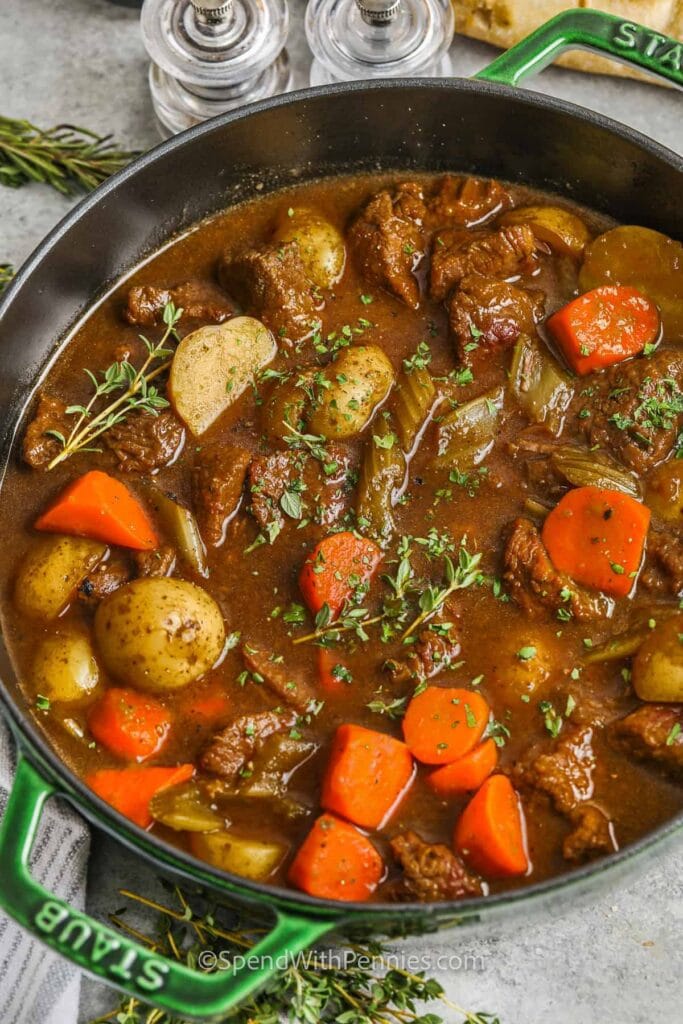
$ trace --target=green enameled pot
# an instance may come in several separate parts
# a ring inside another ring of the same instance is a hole
[[[453,170],[502,178],[561,193],[622,220],[683,236],[683,160],[652,141],[603,117],[563,102],[513,88],[527,75],[544,67],[566,48],[585,47],[627,61],[682,87],[682,44],[626,21],[588,9],[563,13],[502,56],[473,80],[398,80],[337,85],[281,96],[205,123],[158,146],[85,198],[52,232],[23,266],[1,304],[0,451],[3,467],[13,455],[13,439],[23,409],[73,327],[102,291],[173,235],[227,205],[295,182],[362,170]],[[506,915],[526,918],[536,906],[549,915],[567,893],[573,899],[643,858],[683,825],[680,818],[614,855],[547,882],[491,898],[427,905],[341,904],[227,875],[137,828],[94,795],[53,753],[20,691],[10,658],[0,654],[2,708],[19,746],[18,772],[0,828],[0,905],[12,917],[54,949],[113,986],[186,1018],[213,1020],[251,994],[271,975],[283,953],[295,954],[331,931],[363,926],[374,931],[409,932],[449,924],[499,926]],[[259,964],[205,975],[164,959],[125,936],[79,912],[42,888],[29,874],[29,858],[45,802],[55,794],[66,798],[89,820],[183,883],[198,884],[274,918],[273,928],[254,950]]]

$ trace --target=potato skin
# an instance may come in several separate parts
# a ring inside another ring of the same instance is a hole
[[[143,578],[122,586],[102,601],[97,609],[94,626],[97,648],[106,669],[117,679],[147,691],[158,693],[183,687],[203,675],[220,656],[225,640],[223,617],[217,604],[203,589],[187,581],[165,578]]]
[[[320,288],[329,289],[341,278],[344,270],[346,255],[344,239],[338,230],[327,220],[313,209],[302,207],[291,208],[281,219],[275,234],[275,240],[284,243],[294,241],[298,244],[300,257],[307,275],[313,283]]]
[[[84,538],[56,535],[38,541],[25,556],[16,579],[14,592],[15,604],[22,613],[31,617],[49,620],[55,619],[69,603],[76,589],[91,570],[100,562],[107,552],[107,545]]]
[[[660,702],[683,702],[683,643],[680,639],[683,635],[683,614],[678,614],[657,625],[643,643],[634,659],[632,674],[633,688],[641,700]]]
[[[321,401],[310,417],[308,423],[309,429],[314,433],[332,440],[348,438],[360,432],[370,421],[378,405],[385,400],[394,382],[394,370],[387,356],[377,345],[346,348],[336,361],[325,368],[324,375],[330,383],[329,388],[321,389]]]
[[[504,214],[499,220],[502,225],[527,224],[539,240],[547,243],[555,252],[578,259],[582,256],[585,246],[591,241],[591,234],[582,220],[575,214],[561,207],[536,205],[516,208]]]
[[[41,642],[35,654],[31,674],[31,682],[35,693],[46,697],[52,701],[71,702],[78,701],[91,694],[99,684],[99,671],[88,635],[74,632],[47,636]]]

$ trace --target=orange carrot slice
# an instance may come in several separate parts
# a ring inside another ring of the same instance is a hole
[[[298,851],[289,869],[288,876],[290,883],[312,896],[345,901],[363,901],[368,899],[376,889],[384,873],[384,864],[380,855],[370,840],[352,825],[329,814],[324,814],[317,819]]]
[[[542,529],[542,538],[553,565],[579,583],[617,597],[627,596],[632,589],[642,562],[645,543],[650,521],[650,511],[645,505],[627,494],[603,488],[589,486],[571,489],[547,516]]]
[[[159,541],[147,513],[138,500],[123,483],[99,470],[93,470],[74,481],[62,492],[50,508],[37,519],[35,529],[85,537],[138,550],[153,550],[159,546]]]
[[[311,612],[316,615],[326,604],[333,618],[338,614],[357,586],[369,582],[381,562],[382,550],[372,541],[349,532],[340,532],[329,536],[318,543],[304,563],[299,576],[299,583],[302,594]]]
[[[403,733],[407,746],[417,759],[427,764],[448,764],[469,753],[481,740],[489,718],[489,707],[483,697],[476,692],[463,689],[431,686],[410,700],[403,721]]]
[[[95,740],[116,756],[141,762],[159,752],[168,738],[171,726],[171,719],[166,709],[158,702],[131,689],[110,687],[92,708],[88,716],[88,726]]]
[[[365,828],[378,828],[383,824],[407,790],[414,776],[413,758],[405,744],[388,735],[353,724],[342,724],[336,731],[322,787],[321,806]]]
[[[85,782],[96,794],[122,814],[144,829],[148,828],[153,820],[149,809],[150,801],[160,790],[189,780],[194,773],[194,764],[182,764],[174,767],[146,766],[99,770],[85,777]]]
[[[660,331],[660,320],[658,308],[647,296],[632,286],[600,286],[580,296],[559,310],[547,320],[547,327],[571,368],[579,375],[584,375],[607,367],[639,353],[658,338]]]
[[[467,792],[477,790],[494,770],[498,761],[498,749],[493,739],[489,739],[481,743],[466,755],[451,763],[432,771],[427,777],[427,783],[435,792],[444,797],[457,796]]]
[[[499,878],[526,874],[529,864],[526,848],[524,820],[518,797],[508,778],[499,774],[490,776],[476,793],[464,810],[455,826],[454,837],[454,848],[475,871],[486,877]]]

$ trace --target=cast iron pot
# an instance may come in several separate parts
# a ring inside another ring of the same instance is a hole
[[[462,171],[522,182],[568,196],[623,221],[645,225],[679,237],[683,235],[683,160],[646,138],[607,119],[568,104],[509,87],[571,45],[585,46],[621,57],[683,86],[681,45],[631,23],[587,10],[562,14],[478,75],[479,80],[418,80],[345,84],[279,97],[201,125],[159,146],[100,187],[63,220],[24,265],[0,307],[0,406],[4,412],[0,436],[2,467],[6,466],[23,409],[78,320],[105,288],[179,231],[230,204],[294,182],[362,170]],[[569,891],[573,900],[604,876],[641,861],[646,850],[683,826],[680,816],[621,852],[567,875],[493,898],[427,905],[343,904],[232,877],[140,830],[93,794],[55,755],[31,715],[6,652],[0,655],[2,705],[19,747],[19,766],[0,830],[0,904],[7,913],[57,951],[118,988],[186,1018],[213,1020],[248,996],[282,964],[283,954],[295,954],[331,931],[362,927],[392,933],[483,921],[487,926],[512,913],[525,918],[539,902],[546,913]],[[54,794],[65,796],[92,822],[182,881],[208,887],[226,898],[275,917],[274,927],[253,951],[257,959],[236,970],[202,974],[162,958],[52,896],[32,878],[27,865],[45,801]]]

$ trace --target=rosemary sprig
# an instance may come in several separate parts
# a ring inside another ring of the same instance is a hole
[[[10,263],[0,263],[0,295],[2,293],[15,275],[15,269]]]
[[[111,140],[111,136],[100,136],[86,129],[68,125],[60,125],[44,131],[27,121],[0,116],[0,184],[16,188],[32,181],[48,184],[62,194],[69,195],[79,188],[88,191],[93,189],[113,173],[128,164],[138,153],[121,149]]]
[[[444,1024],[444,1019],[436,1013],[420,1014],[417,1004],[437,1001],[458,1015],[462,1024],[501,1024],[499,1018],[487,1013],[473,1013],[447,998],[438,980],[393,965],[388,959],[388,952],[378,941],[346,943],[333,957],[311,952],[295,960],[260,992],[220,1019],[231,1024],[276,1024],[280,1020],[309,1024],[313,1020],[325,1024]],[[112,923],[159,954],[196,968],[199,953],[206,964],[206,951],[214,954],[217,967],[223,967],[231,957],[244,954],[255,946],[262,935],[256,929],[243,925],[235,911],[229,911],[233,920],[225,927],[220,923],[226,912],[221,908],[205,904],[200,913],[179,888],[166,885],[175,905],[168,906],[126,890],[121,891],[121,896],[157,914],[157,926],[152,936],[125,921],[125,912],[112,915]],[[151,1007],[135,998],[124,996],[118,1007],[90,1024],[188,1024],[177,1017]]]
[[[101,381],[89,370],[84,371],[93,384],[93,394],[86,405],[71,405],[66,410],[66,414],[78,416],[68,438],[58,430],[45,431],[61,443],[62,449],[47,466],[49,471],[78,451],[94,451],[92,444],[98,437],[113,426],[124,421],[130,412],[137,410],[157,415],[159,409],[168,406],[168,402],[155,387],[150,386],[151,382],[169,367],[171,360],[164,358],[173,354],[166,346],[171,337],[177,337],[175,329],[183,311],[170,302],[163,308],[163,319],[166,329],[160,341],[156,345],[140,334],[149,354],[138,371],[127,361],[112,364],[103,372]],[[95,405],[101,397],[122,390],[123,394],[93,415]],[[163,363],[151,368],[159,359],[164,359]]]
[[[401,641],[405,642],[418,628],[442,607],[445,602],[455,591],[467,588],[483,579],[482,575],[478,568],[481,558],[481,553],[470,554],[465,547],[461,545],[458,555],[458,563],[456,568],[448,554],[444,556],[445,582],[442,586],[429,585],[421,594],[418,601],[420,612],[410,625],[401,636]]]

